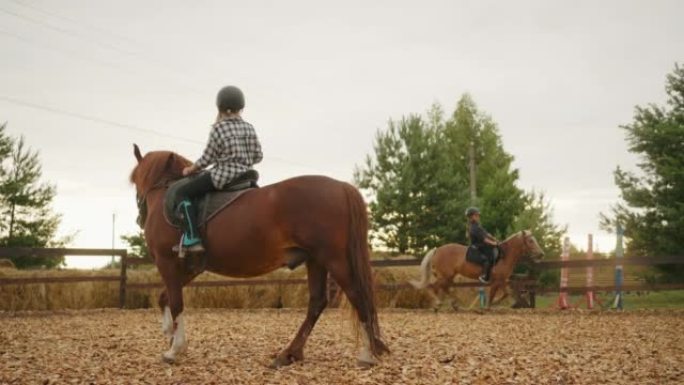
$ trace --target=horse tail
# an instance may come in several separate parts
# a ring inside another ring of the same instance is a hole
[[[432,259],[437,249],[431,249],[425,256],[422,261],[420,266],[421,276],[420,275],[421,281],[414,280],[408,281],[412,286],[417,289],[423,289],[428,286],[431,272]]]
[[[359,326],[364,327],[370,341],[370,349],[372,354],[377,356],[389,351],[385,344],[381,341],[374,288],[374,280],[370,263],[368,239],[368,216],[365,202],[357,189],[351,185],[345,183],[345,189],[350,217],[348,232],[347,257],[352,278],[350,283],[352,292],[357,296],[356,302],[357,322],[361,320],[366,324]]]

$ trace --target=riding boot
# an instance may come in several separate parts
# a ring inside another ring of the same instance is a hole
[[[484,284],[485,284],[489,283],[490,277],[491,268],[491,264],[489,260],[486,260],[483,264],[483,274],[479,276],[479,281]]]
[[[186,249],[188,252],[200,254],[204,252],[204,248],[195,221],[197,217],[196,209],[195,208],[191,201],[186,199],[181,202],[178,210],[182,219],[182,225],[184,233],[182,240],[182,247]]]

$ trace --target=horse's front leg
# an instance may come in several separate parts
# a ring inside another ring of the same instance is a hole
[[[491,284],[489,292],[488,300],[486,306],[487,309],[490,309],[493,304],[494,306],[494,299],[501,285],[500,283],[496,282]]]
[[[184,318],[182,313],[184,308],[182,292],[183,284],[187,278],[183,273],[182,266],[176,258],[157,258],[158,263],[157,266],[166,288],[165,292],[160,297],[160,305],[165,305],[163,309],[162,330],[166,336],[170,339],[170,348],[162,354],[163,361],[170,363],[174,363],[178,358],[187,348],[187,340],[185,332],[185,325]],[[164,304],[164,296],[166,299],[166,304]]]
[[[168,295],[165,288],[160,294],[158,302],[159,307],[162,313],[162,333],[168,338],[170,346],[173,342],[174,326],[173,319],[169,305]],[[186,286],[189,283],[199,274],[194,272],[189,274],[186,273],[182,279],[182,287]]]
[[[173,334],[173,317],[172,317],[169,305],[168,297],[166,289],[161,292],[158,303],[162,313],[162,320],[161,331],[168,339],[171,345]]]
[[[497,305],[501,303],[506,299],[508,298],[509,294],[509,293],[506,287],[504,287],[506,286],[502,287],[502,296],[494,301],[492,304],[493,305]]]

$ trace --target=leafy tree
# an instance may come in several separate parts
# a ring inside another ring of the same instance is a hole
[[[668,98],[666,106],[649,105],[644,107],[636,106],[632,123],[623,126],[630,151],[640,156],[640,174],[629,172],[619,167],[615,171],[615,181],[621,192],[622,201],[613,207],[610,214],[602,215],[602,226],[607,229],[612,229],[617,222],[624,226],[628,253],[632,255],[680,255],[684,247],[684,160],[684,68],[676,64],[674,71],[667,76],[666,91]],[[684,278],[684,265],[661,266],[662,271],[667,279]]]
[[[149,254],[143,231],[141,230],[136,233],[123,235],[119,238],[128,245],[128,256],[131,257],[149,258]],[[120,260],[116,260],[107,264],[103,269],[117,269],[121,267],[121,263]],[[128,269],[139,269],[142,265],[134,264],[136,265],[129,265]]]
[[[530,230],[535,237],[539,245],[546,255],[553,256],[559,256],[562,252],[562,240],[567,230],[567,226],[559,226],[553,222],[552,213],[553,211],[548,201],[543,193],[533,191],[525,194],[525,205],[524,209],[515,219],[508,233],[523,230]]]
[[[515,219],[508,232],[511,233],[522,230],[530,230],[534,236],[546,256],[557,257],[562,253],[562,240],[567,230],[567,226],[559,226],[553,222],[551,205],[546,199],[543,193],[538,193],[533,191],[525,194],[525,208]],[[557,287],[560,279],[560,270],[545,270],[539,273],[538,282],[543,287]],[[529,266],[520,265],[513,271],[517,274],[529,273]]]
[[[137,257],[148,258],[149,254],[143,232],[139,230],[137,233],[120,236],[121,240],[125,242],[128,246],[129,252]]]
[[[0,222],[0,246],[11,247],[57,247],[63,245],[66,240],[55,239],[61,216],[53,213],[50,206],[55,195],[55,186],[47,183],[40,183],[42,172],[38,154],[26,146],[23,138],[13,139],[5,134],[6,123],[0,126],[0,212],[3,218]],[[15,257],[11,259],[18,268],[35,267],[52,267],[63,264],[63,258]]]

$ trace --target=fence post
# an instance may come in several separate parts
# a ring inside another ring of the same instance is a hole
[[[586,283],[587,287],[593,287],[593,273],[594,271],[593,266],[588,266],[586,269]],[[588,242],[587,259],[592,260],[593,258],[593,235],[589,233],[588,238]],[[589,309],[593,309],[594,305],[594,291],[586,291],[587,307]]]
[[[568,280],[568,267],[562,267],[560,274],[560,291],[559,295],[558,304],[559,309],[563,310],[569,308],[568,294],[567,290]],[[570,249],[570,242],[569,237],[565,237],[564,239],[562,252],[561,257],[561,261],[566,261],[569,259]]]
[[[623,301],[622,288],[624,276],[623,273],[623,268],[622,264],[617,264],[615,270],[615,280],[616,292],[615,297],[614,308],[621,310],[623,309]],[[623,231],[622,227],[619,223],[616,230],[617,241],[615,253],[616,253],[616,259],[620,260],[624,257],[623,242]]]
[[[120,257],[121,270],[120,271],[120,280],[119,297],[119,301],[120,309],[124,309],[126,302],[126,295],[127,273],[127,253],[125,250]]]

